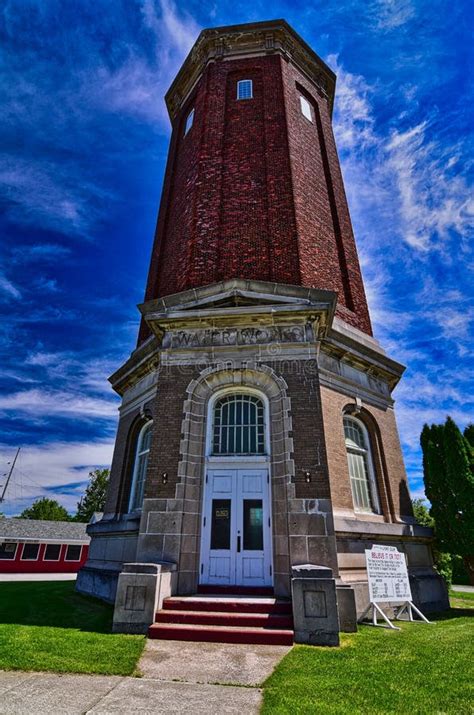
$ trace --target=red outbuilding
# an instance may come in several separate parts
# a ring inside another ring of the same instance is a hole
[[[90,539],[86,532],[86,524],[72,522],[35,520],[16,518],[0,518],[0,573],[29,573],[33,574],[44,573],[72,573],[77,572],[87,559]]]

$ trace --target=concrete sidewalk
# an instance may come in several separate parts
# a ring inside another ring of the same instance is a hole
[[[260,685],[271,673],[275,666],[291,648],[279,646],[257,646],[167,641],[148,641],[144,655],[138,665],[144,677],[138,678],[115,676],[57,674],[50,673],[0,672],[0,715],[71,715],[128,713],[207,715],[256,715],[259,711],[262,699]]]

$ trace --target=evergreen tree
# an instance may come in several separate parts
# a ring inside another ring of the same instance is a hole
[[[20,518],[39,520],[62,521],[69,521],[71,518],[66,509],[55,500],[43,497],[35,501],[30,507],[25,509],[20,515]]]
[[[84,495],[78,503],[77,512],[74,518],[75,521],[84,522],[88,523],[95,512],[102,512],[104,509],[110,473],[110,469],[97,469],[89,473],[89,477],[90,481],[87,487]]]
[[[436,526],[435,521],[423,499],[414,499],[412,502],[414,516],[420,525],[434,529],[435,539],[433,546],[433,556],[436,569],[445,581],[448,587],[451,586],[453,578],[453,557],[450,553],[440,550],[436,537]]]
[[[474,424],[470,423],[465,429],[463,434],[465,438],[468,442],[472,451],[474,448]]]
[[[468,437],[464,437],[452,419],[448,417],[444,425],[424,426],[420,439],[423,452],[423,461],[425,488],[426,494],[431,503],[430,515],[434,518],[438,545],[443,551],[460,554],[463,558],[471,583],[474,583],[474,477],[472,451]],[[467,430],[470,437],[472,430]]]

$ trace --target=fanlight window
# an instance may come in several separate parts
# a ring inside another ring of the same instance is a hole
[[[344,432],[353,500],[355,510],[365,512],[380,513],[380,505],[370,449],[367,431],[363,423],[352,417],[345,416],[344,421]]]
[[[148,421],[142,428],[138,436],[136,453],[133,472],[129,510],[133,511],[141,508],[144,496],[144,491],[151,440],[152,422]]]
[[[216,403],[214,409],[213,436],[213,455],[265,455],[265,410],[263,402],[258,397],[248,394],[233,394],[219,399]]]

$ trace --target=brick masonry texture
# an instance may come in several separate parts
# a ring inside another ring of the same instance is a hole
[[[363,410],[358,416],[366,424],[369,434],[372,454],[383,514],[386,520],[397,521],[400,517],[413,515],[394,412],[392,408],[382,409],[363,403]],[[334,509],[353,510],[353,505],[343,427],[343,413],[353,402],[352,398],[325,387],[321,387],[322,410],[332,498]]]
[[[279,54],[211,63],[204,71],[192,95],[175,118],[145,299],[149,300],[228,278],[256,279],[332,290],[338,292],[338,311],[347,322],[370,334],[371,327],[332,128],[327,101],[299,71]],[[253,99],[236,100],[236,88],[238,79],[253,79]],[[313,123],[301,115],[299,95],[303,93],[312,106]],[[193,127],[184,135],[186,118],[193,107],[195,111]],[[150,334],[148,327],[142,322],[139,343]]]

